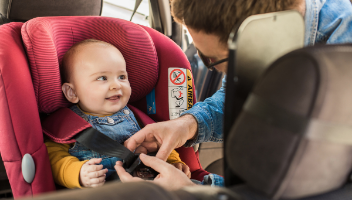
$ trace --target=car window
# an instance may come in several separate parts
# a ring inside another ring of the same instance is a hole
[[[135,6],[135,0],[104,0],[103,3],[102,16],[106,16],[111,17],[123,19],[129,21],[130,19]],[[132,20],[132,22],[146,26],[150,27],[148,20],[149,12],[149,1],[145,0],[143,1],[142,1],[135,14]]]

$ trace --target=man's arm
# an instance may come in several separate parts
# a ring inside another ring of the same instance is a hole
[[[223,142],[223,123],[224,111],[225,95],[226,79],[226,75],[222,81],[222,87],[212,96],[204,100],[204,102],[199,102],[195,104],[193,108],[181,114],[181,116],[190,115],[194,117],[197,122],[198,131],[196,136],[191,140],[187,141],[185,145],[187,147],[192,146],[199,143],[212,141],[213,142]]]
[[[159,150],[156,156],[157,157],[165,161],[170,154],[174,149],[182,146],[188,140],[194,137],[196,133],[197,129],[197,125],[196,121],[194,117],[190,115],[187,115],[173,120],[151,124],[148,125],[128,139],[124,143],[126,147],[132,151],[136,149],[136,153],[141,153],[154,152]]]
[[[137,153],[143,152],[145,153],[159,150],[156,156],[157,157],[165,161],[167,157],[173,149],[183,146],[189,139],[188,145],[201,142],[207,141],[222,142],[223,117],[223,113],[225,94],[225,78],[223,78],[223,87],[211,97],[202,102],[195,104],[195,106],[178,118],[173,120],[151,124],[148,125],[125,141],[124,145],[132,151],[136,150]],[[198,135],[196,134],[198,129]]]

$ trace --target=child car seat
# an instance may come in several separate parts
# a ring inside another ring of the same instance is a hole
[[[170,68],[174,67],[180,71],[185,70],[190,70],[190,66],[181,49],[167,37],[150,28],[137,25],[123,20],[103,17],[49,17],[33,19],[24,24],[20,23],[11,23],[1,26],[0,31],[1,36],[0,43],[0,81],[1,105],[0,118],[3,124],[0,128],[0,149],[15,198],[25,195],[32,195],[55,190],[46,149],[43,140],[43,136],[38,113],[50,113],[62,107],[66,107],[70,105],[65,99],[61,92],[61,84],[59,70],[59,64],[65,52],[75,43],[85,39],[94,38],[108,42],[116,46],[121,52],[125,59],[132,89],[132,93],[129,103],[143,112],[148,113],[147,104],[151,103],[146,97],[150,97],[154,103],[154,113],[148,115],[155,121],[169,120],[169,91],[168,82],[170,78]],[[178,151],[182,160],[189,166],[192,173],[192,178],[201,180],[204,175],[208,174],[200,165],[197,154],[190,148],[179,148]],[[32,183],[27,183],[20,174],[26,170],[21,170],[22,157],[27,153],[31,155],[35,164],[35,175]],[[22,27],[23,40],[27,53],[23,49],[20,31]],[[195,95],[193,94],[188,98],[195,104]],[[154,89],[154,95],[150,92]]]

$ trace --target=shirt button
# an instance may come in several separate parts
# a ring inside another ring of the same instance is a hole
[[[108,123],[113,124],[114,122],[115,121],[111,118],[107,117],[107,119]]]
[[[131,114],[130,113],[130,112],[131,111],[127,110],[122,111],[127,115]]]

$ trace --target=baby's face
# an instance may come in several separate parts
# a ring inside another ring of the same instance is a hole
[[[71,76],[70,81],[73,85],[75,93],[79,100],[78,104],[82,110],[95,115],[110,115],[120,110],[126,106],[131,94],[131,88],[128,79],[125,60],[119,51],[113,47],[98,43],[91,43],[80,47],[70,60],[71,72]]]

